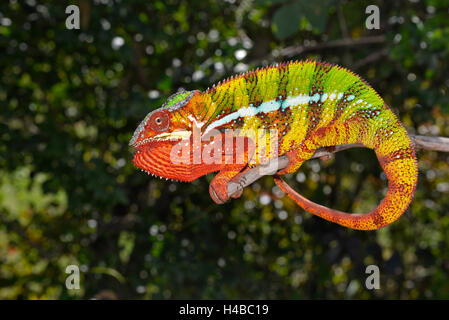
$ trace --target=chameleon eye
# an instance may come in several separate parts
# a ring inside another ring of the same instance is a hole
[[[166,113],[168,112],[160,111],[159,112],[155,112],[149,120],[148,124],[150,127],[152,129],[159,132],[167,129],[169,125],[169,115]]]

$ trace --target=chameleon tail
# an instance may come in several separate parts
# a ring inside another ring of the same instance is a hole
[[[376,143],[373,147],[379,161],[388,179],[388,192],[382,202],[373,210],[366,214],[350,214],[322,206],[307,199],[299,194],[277,175],[274,179],[279,188],[305,210],[313,214],[346,227],[361,230],[374,230],[385,226],[397,220],[405,211],[412,200],[416,188],[418,176],[417,162],[413,144],[402,125],[396,133],[380,143]],[[365,145],[369,145],[369,141],[365,141]]]

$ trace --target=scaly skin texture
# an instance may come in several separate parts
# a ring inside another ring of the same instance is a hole
[[[237,181],[239,176],[250,167],[285,154],[289,159],[289,165],[275,176],[276,184],[306,211],[346,227],[363,230],[377,229],[393,222],[403,214],[412,200],[417,183],[418,170],[414,147],[404,127],[376,92],[361,78],[342,67],[313,61],[302,61],[285,63],[248,72],[228,79],[203,92],[195,91],[180,93],[169,98],[165,105],[149,114],[138,127],[130,143],[137,151],[134,158],[135,165],[143,170],[156,176],[183,181],[191,181],[211,172],[219,171],[210,184],[210,195],[217,204],[228,200],[227,184],[231,181]],[[303,162],[309,159],[318,148],[358,142],[374,150],[389,182],[387,195],[377,208],[366,214],[350,214],[330,209],[311,202],[294,191],[278,175],[296,172]],[[177,153],[180,142],[190,145],[183,154],[184,163],[174,163],[172,155]],[[220,163],[207,163],[202,159],[198,162],[197,155],[211,151],[215,159],[222,159]],[[235,143],[230,146],[225,143],[226,133],[234,129],[232,138]],[[265,130],[263,144],[258,129]],[[237,141],[243,144],[244,148],[237,148]],[[241,192],[232,196],[241,196]]]

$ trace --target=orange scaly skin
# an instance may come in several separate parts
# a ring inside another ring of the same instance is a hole
[[[289,165],[274,177],[278,186],[306,211],[346,227],[362,230],[373,230],[388,225],[400,217],[410,204],[416,188],[418,171],[414,147],[405,129],[390,109],[374,90],[362,79],[348,70],[338,66],[310,61],[287,63],[255,70],[231,78],[203,92],[195,91],[179,93],[169,98],[165,105],[147,115],[136,130],[130,144],[137,149],[134,159],[135,165],[148,173],[169,179],[191,181],[211,172],[219,171],[210,184],[210,195],[217,204],[228,200],[227,184],[231,181],[238,181],[238,177],[248,168],[285,154],[289,159]],[[330,209],[314,203],[298,194],[281,179],[278,175],[295,172],[319,148],[352,143],[360,143],[374,150],[389,182],[387,195],[377,208],[366,214],[350,214]],[[207,154],[214,159],[213,163],[207,160]],[[232,196],[240,197],[241,192]]]

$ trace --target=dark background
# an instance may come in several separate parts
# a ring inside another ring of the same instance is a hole
[[[138,298],[142,299],[203,298],[301,298],[393,298],[406,299],[449,298],[449,154],[426,151],[418,151],[420,174],[415,199],[406,214],[388,228],[370,232],[355,231],[332,224],[303,211],[275,188],[270,176],[245,189],[243,197],[220,206],[214,204],[207,193],[212,174],[189,184],[173,183],[149,177],[134,167],[128,142],[139,121],[179,88],[203,90],[227,76],[259,66],[294,59],[316,59],[340,64],[361,75],[379,92],[413,134],[449,136],[448,94],[449,0],[416,1],[234,0],[156,1],[1,1],[0,10],[0,299]],[[298,191],[315,202],[348,212],[369,212],[383,197],[387,184],[372,150],[354,149],[340,153],[331,161],[310,160],[289,180]],[[70,263],[81,267],[81,290],[66,290],[66,268]],[[65,26],[67,5],[78,4],[81,12],[81,30],[68,30]],[[365,289],[365,268],[371,264],[380,266],[380,290]],[[367,30],[365,8],[372,3],[380,7],[380,30]]]

